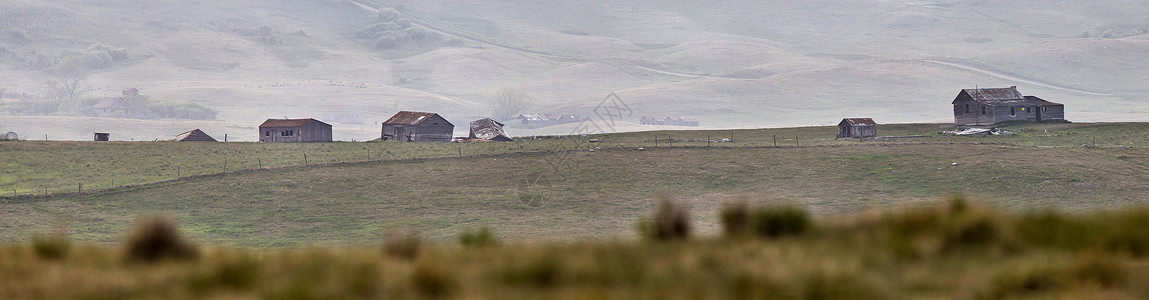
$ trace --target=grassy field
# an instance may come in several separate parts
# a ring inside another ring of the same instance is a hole
[[[504,238],[519,241],[572,240],[633,237],[633,221],[650,208],[648,200],[658,193],[669,193],[689,202],[699,213],[694,220],[702,234],[718,231],[713,213],[723,199],[743,194],[758,201],[800,203],[822,217],[933,200],[957,191],[1014,210],[1046,208],[1074,211],[1109,209],[1144,203],[1149,155],[1140,134],[1145,124],[1050,124],[1011,127],[1021,133],[1008,136],[976,137],[935,137],[890,141],[833,140],[833,128],[818,127],[734,132],[735,142],[706,145],[705,138],[731,131],[631,133],[603,135],[597,144],[560,139],[499,144],[404,144],[390,143],[276,144],[66,143],[49,153],[58,157],[42,161],[66,161],[71,154],[84,153],[112,161],[124,150],[140,151],[125,155],[167,162],[171,159],[157,153],[199,153],[201,161],[217,161],[187,168],[188,179],[74,195],[5,199],[0,239],[16,242],[65,222],[77,240],[113,242],[136,214],[167,213],[177,216],[191,236],[204,242],[263,247],[366,243],[377,239],[385,229],[407,226],[420,227],[431,241],[449,240],[464,229],[490,225]],[[230,159],[229,168],[254,168],[254,158],[267,158],[266,168],[302,164],[302,155],[291,160],[275,160],[307,150],[311,166],[220,173],[223,158]],[[33,156],[52,143],[8,142],[0,144],[10,154]],[[85,173],[92,178],[132,177],[118,165],[149,166],[143,163],[124,162],[95,166],[105,171]],[[803,135],[802,147],[767,147],[766,134]],[[883,127],[883,134],[930,133],[942,125],[900,125]],[[330,162],[365,160],[368,147],[381,147],[371,153],[396,153],[400,159],[338,164]],[[46,177],[86,170],[88,162],[68,162],[70,168],[44,167]],[[669,135],[678,141],[673,148],[653,146],[653,135]],[[5,178],[22,178],[8,174],[39,174],[25,166],[5,167]],[[598,151],[555,152],[550,150],[589,147],[601,147]],[[1093,139],[1097,135],[1099,147],[1080,147]],[[99,180],[86,186],[99,190]]]
[[[776,207],[750,207],[745,222],[750,229],[717,237],[698,238],[688,235],[672,240],[549,243],[423,244],[417,234],[356,247],[312,247],[295,249],[257,250],[222,246],[200,246],[182,239],[171,222],[141,220],[118,247],[73,242],[58,236],[42,235],[33,242],[0,245],[0,298],[263,298],[274,299],[389,298],[438,299],[449,298],[648,299],[935,299],[1144,299],[1149,293],[1143,282],[1149,278],[1149,238],[1143,229],[1149,212],[1142,208],[1074,214],[1052,212],[1010,213],[956,199],[933,205],[846,215],[836,219],[810,222],[801,211]],[[793,217],[777,217],[783,210]]]

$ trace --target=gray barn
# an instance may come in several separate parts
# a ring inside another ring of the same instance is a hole
[[[269,119],[259,126],[259,137],[260,142],[330,142],[333,140],[332,135],[332,126],[326,123],[310,118],[305,119]]]
[[[381,133],[381,140],[388,141],[427,142],[450,142],[453,137],[454,125],[436,113],[405,111],[400,111],[382,124]]]
[[[1024,96],[1017,91],[1016,86],[1005,88],[963,89],[953,101],[955,121],[958,126],[991,125],[1006,122],[1019,121],[1040,122],[1065,120],[1064,113],[1064,105],[1047,101],[1034,96]]]
[[[838,124],[839,132],[836,138],[852,138],[877,137],[877,123],[870,118],[845,118]]]

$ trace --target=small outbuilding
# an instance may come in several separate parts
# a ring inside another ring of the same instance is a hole
[[[870,118],[845,118],[838,124],[839,132],[836,138],[854,138],[877,137],[877,123]]]
[[[268,119],[259,126],[259,137],[260,142],[330,142],[333,140],[332,135],[332,126],[326,123],[310,118],[304,119]]]
[[[179,134],[172,141],[191,142],[216,142],[217,140],[207,134],[199,129],[193,129],[193,130]]]
[[[109,141],[110,139],[110,133],[102,132],[95,132],[94,135],[94,141]]]
[[[470,122],[470,131],[469,138],[474,139],[497,141],[514,141],[506,133],[503,128],[504,124],[489,118],[485,118]]]
[[[407,111],[400,111],[382,124],[381,133],[381,140],[386,141],[429,142],[450,142],[453,137],[454,125],[436,113]]]

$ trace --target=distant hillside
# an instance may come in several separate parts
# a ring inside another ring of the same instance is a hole
[[[218,1],[101,1],[55,0],[0,3],[0,88],[24,93],[53,94],[46,84],[55,65],[69,59],[82,61],[88,72],[83,91],[86,96],[112,95],[129,85],[158,98],[201,104],[221,111],[217,118],[228,126],[250,126],[270,117],[310,117],[354,113],[365,116],[366,124],[335,124],[366,133],[397,110],[427,110],[439,112],[458,125],[490,114],[489,95],[500,87],[519,87],[532,97],[532,112],[562,112],[588,115],[604,96],[614,91],[635,110],[620,128],[639,131],[638,116],[649,114],[690,115],[711,128],[831,124],[842,117],[865,116],[888,122],[944,121],[952,118],[948,103],[960,88],[1017,85],[1022,92],[1067,104],[1068,119],[1081,121],[1149,119],[1149,91],[1134,78],[1149,78],[1149,61],[1140,58],[1149,46],[1149,6],[1123,1],[1080,3],[1061,1],[806,1],[790,3],[735,1],[721,3],[588,1],[573,3],[482,1],[427,2],[423,1],[288,0],[248,2]],[[531,130],[510,127],[511,134],[564,133],[565,129]],[[108,129],[146,140],[125,126]],[[43,128],[17,127],[32,136]],[[336,139],[369,139],[365,133]],[[63,138],[80,139],[91,133],[80,132]],[[969,69],[930,61],[960,63]]]

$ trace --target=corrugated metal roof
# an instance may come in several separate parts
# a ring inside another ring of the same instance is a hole
[[[174,141],[201,141],[216,142],[216,140],[199,129],[193,129],[193,130],[186,132],[177,135]]]
[[[512,140],[506,133],[503,128],[504,124],[489,118],[485,118],[470,122],[471,138],[475,138],[487,140],[497,140],[508,141]]]
[[[400,111],[382,124],[414,125],[417,125],[430,118],[438,114],[435,113],[423,112],[405,111]]]
[[[104,97],[97,103],[92,108],[99,109],[114,108],[117,102],[125,100],[119,97]]]
[[[1023,96],[1015,87],[1003,88],[967,89],[961,90],[967,94],[975,101],[986,105],[1003,106],[1062,106],[1062,104],[1051,102],[1032,96]]]
[[[847,124],[851,126],[877,126],[876,122],[870,118],[845,118],[838,124],[840,125],[843,123]]]
[[[309,118],[304,119],[268,119],[258,127],[262,128],[267,127],[271,128],[282,127],[300,127],[309,121],[310,121],[315,119]],[[321,121],[315,120],[317,123]]]

